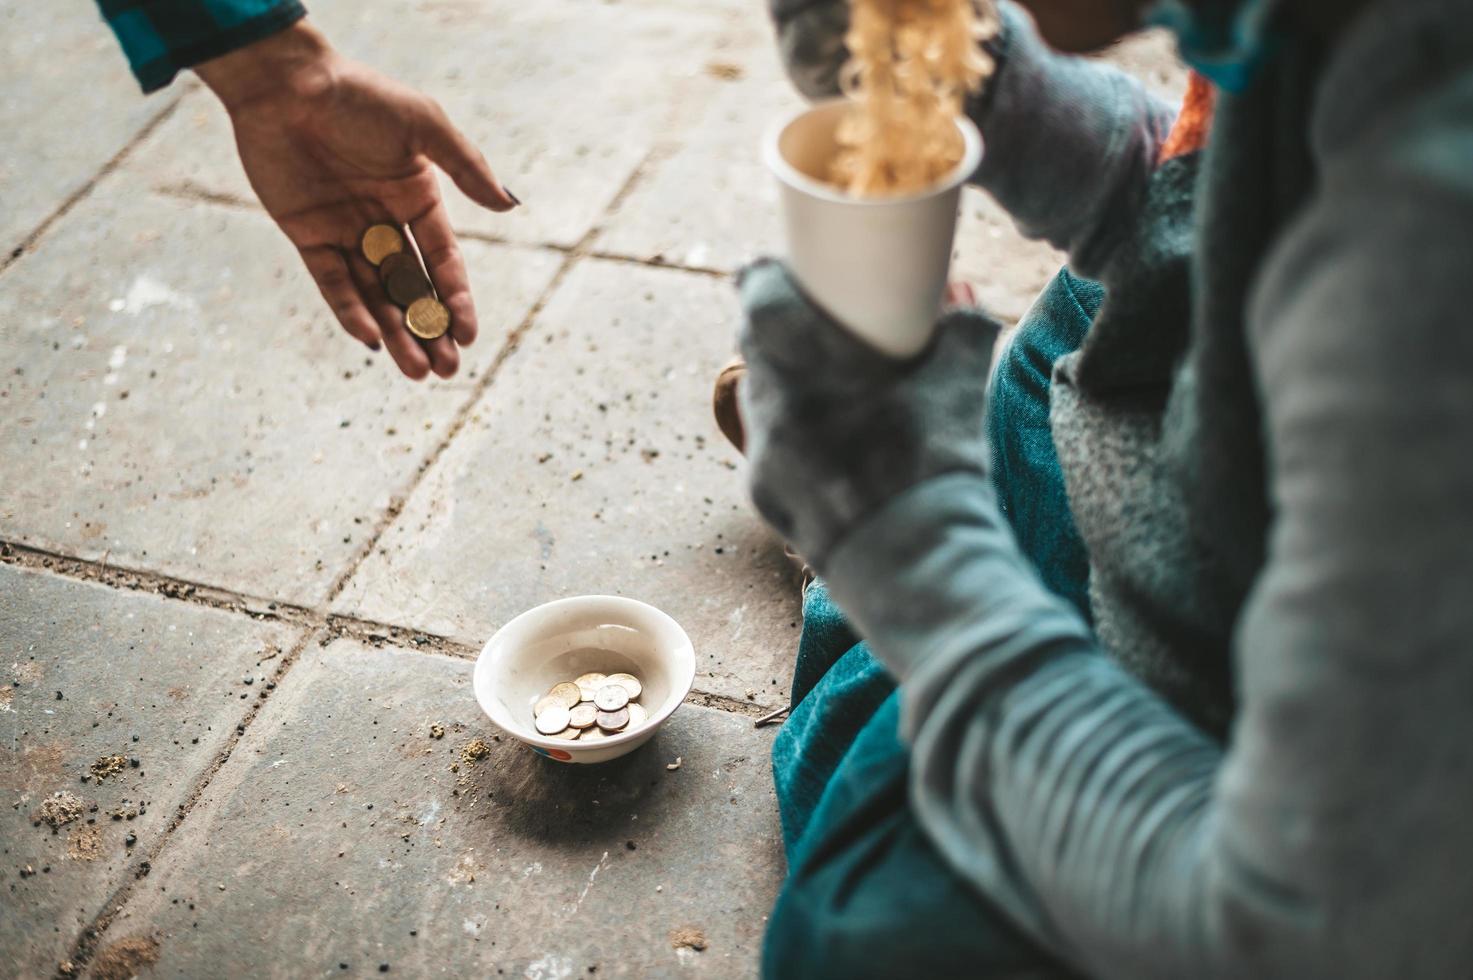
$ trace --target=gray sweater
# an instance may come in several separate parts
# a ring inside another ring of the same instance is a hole
[[[934,477],[892,499],[839,542],[823,565],[832,592],[904,685],[904,732],[913,743],[914,808],[945,859],[1050,951],[1091,975],[1128,978],[1469,977],[1473,965],[1473,382],[1473,320],[1463,276],[1473,276],[1473,4],[1462,0],[1374,0],[1330,46],[1292,33],[1264,78],[1221,104],[1208,156],[1154,167],[1163,111],[1119,73],[1049,55],[1014,8],[993,92],[973,109],[989,146],[980,179],[1028,230],[1068,249],[1075,269],[1105,282],[1109,299],[1084,348],[1055,367],[1053,426],[1073,510],[1090,552],[1096,634],[1039,584],[1012,542],[985,476],[961,471]],[[802,88],[818,95],[833,78],[835,4],[776,2],[785,53]]]

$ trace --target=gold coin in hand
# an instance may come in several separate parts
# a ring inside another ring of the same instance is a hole
[[[415,336],[425,340],[432,340],[443,336],[449,329],[451,317],[447,308],[435,298],[427,296],[414,301],[409,305],[405,315],[405,321],[408,328]]]
[[[361,240],[361,249],[365,258],[375,266],[380,265],[388,255],[404,252],[405,242],[399,229],[393,225],[383,224],[375,224],[365,231]]]
[[[397,253],[386,258],[379,268],[380,278],[391,301],[402,308],[406,308],[421,298],[434,295],[432,285],[417,259],[407,253]]]

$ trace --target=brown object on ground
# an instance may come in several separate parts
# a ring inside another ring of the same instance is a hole
[[[445,730],[443,726],[439,724],[431,724],[429,731],[430,738],[437,740],[443,739],[445,734]]]
[[[738,385],[747,373],[747,366],[743,358],[737,357],[725,365],[717,375],[713,391],[713,412],[718,428],[739,453],[744,453],[745,445],[744,425],[740,415],[738,396]]]
[[[90,861],[97,859],[102,854],[102,841],[100,829],[93,827],[83,827],[71,833],[68,839],[67,853],[70,858],[75,860]]]
[[[464,745],[461,752],[462,761],[468,763],[474,763],[487,757],[490,753],[490,747],[483,739],[477,738]]]
[[[107,777],[123,770],[127,765],[127,758],[122,755],[109,755],[100,757],[92,763],[89,770],[93,778],[100,782],[104,781]]]
[[[37,810],[35,817],[50,826],[53,831],[80,818],[86,809],[85,801],[69,792],[61,791],[46,799]]]
[[[143,969],[155,965],[160,957],[160,946],[156,940],[148,937],[130,937],[111,944],[99,953],[92,964],[91,975],[96,980],[128,980],[139,975]]]
[[[718,79],[728,81],[736,81],[742,79],[745,73],[740,65],[727,62],[710,62],[705,67],[706,72],[711,76]]]
[[[707,947],[707,942],[704,932],[700,928],[692,926],[684,926],[673,930],[670,934],[670,943],[672,948],[676,949],[687,948],[698,951],[704,951]]]

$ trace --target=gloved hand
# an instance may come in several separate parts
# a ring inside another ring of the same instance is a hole
[[[746,317],[739,344],[749,367],[741,396],[754,501],[762,516],[822,574],[831,551],[852,528],[895,496],[929,478],[955,471],[987,472],[984,421],[987,382],[998,324],[976,310],[952,310],[942,316],[930,347],[910,361],[896,361],[866,345],[812,303],[780,262],[762,259],[742,271],[738,286]]]

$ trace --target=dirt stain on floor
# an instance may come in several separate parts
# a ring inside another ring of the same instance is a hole
[[[155,965],[160,958],[161,948],[157,940],[147,937],[129,937],[109,945],[98,954],[93,963],[90,975],[97,980],[130,980],[146,968]]]

